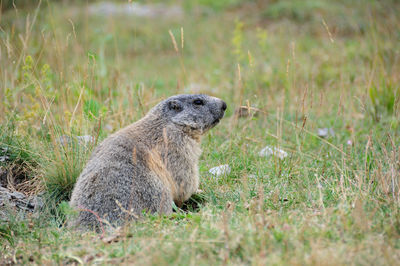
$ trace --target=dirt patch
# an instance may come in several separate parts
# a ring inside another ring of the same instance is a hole
[[[205,196],[202,194],[194,194],[185,202],[183,204],[181,208],[182,211],[187,212],[199,212],[201,206],[206,204],[207,201],[206,200]]]

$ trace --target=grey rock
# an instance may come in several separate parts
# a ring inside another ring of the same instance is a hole
[[[0,219],[8,220],[10,213],[16,213],[14,212],[20,213],[22,212],[23,214],[27,213],[31,213],[38,210],[43,207],[43,199],[39,196],[33,196],[29,197],[24,194],[20,192],[10,190],[6,188],[0,186]]]
[[[227,164],[223,165],[221,165],[214,167],[210,169],[209,168],[209,173],[210,173],[215,176],[228,175],[231,171],[231,169],[229,165]]]
[[[331,137],[329,136],[334,137],[335,135],[335,133],[333,129],[331,128],[318,128],[317,131],[317,135],[322,138]]]
[[[1,156],[0,157],[0,162],[4,162],[8,160],[9,158],[9,156],[5,155]]]
[[[30,199],[29,204],[31,205],[35,208],[33,209],[36,210],[40,209],[44,206],[44,202],[42,198],[43,197],[38,196],[34,196]]]
[[[259,152],[259,156],[264,157],[268,157],[272,155],[277,157],[282,160],[288,156],[288,153],[285,151],[276,147],[266,146]]]
[[[0,152],[0,162],[5,162],[10,158],[7,154],[9,150],[9,148],[5,146],[3,147],[1,147]]]
[[[10,194],[10,195],[12,199],[22,200],[26,198],[26,196],[22,193],[15,191]]]

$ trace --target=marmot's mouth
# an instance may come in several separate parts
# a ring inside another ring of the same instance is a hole
[[[220,119],[218,118],[213,121],[212,126],[214,126],[220,122]]]

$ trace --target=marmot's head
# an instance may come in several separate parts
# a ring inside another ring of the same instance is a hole
[[[203,134],[216,125],[224,115],[224,113],[227,107],[226,103],[220,99],[206,95],[198,94],[187,94],[183,95],[179,95],[173,96],[165,100],[156,106],[154,109],[161,109],[164,117],[170,122],[187,132],[198,134]]]

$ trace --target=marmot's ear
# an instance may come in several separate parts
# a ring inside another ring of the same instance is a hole
[[[175,100],[171,100],[170,102],[169,100],[168,106],[170,110],[173,110],[178,111],[178,112],[182,110],[182,106],[180,102]]]

